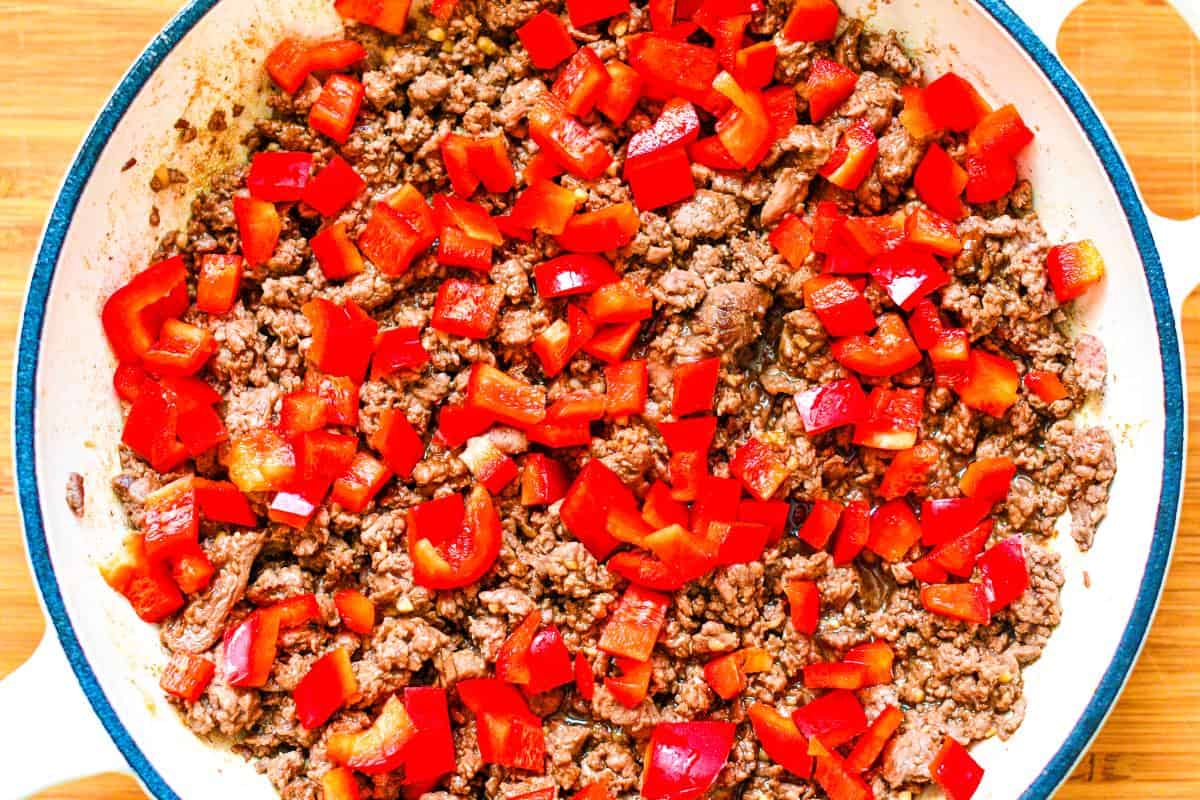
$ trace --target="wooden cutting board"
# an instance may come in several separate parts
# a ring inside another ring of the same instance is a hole
[[[180,0],[0,0],[0,173],[0,398],[11,398],[13,345],[29,266],[52,197],[71,156],[107,95],[147,41],[181,5]],[[1200,643],[1200,535],[1195,534],[1200,519],[1200,345],[1200,295],[1187,304],[1183,323],[1188,353],[1193,436],[1180,539],[1159,616],[1131,683],[1099,738],[1059,797],[1067,800],[1114,798],[1200,798],[1200,673],[1195,663]],[[1182,22],[1162,0],[1091,0],[1070,19],[1059,41],[1066,61],[1092,94],[1120,140],[1152,208],[1166,215],[1181,218],[1200,213],[1200,49]],[[9,673],[31,653],[44,627],[20,541],[10,446],[0,447],[0,604],[6,621],[0,628],[0,676]],[[59,788],[39,797],[78,800],[133,800],[144,796],[132,780],[119,776],[102,776]],[[0,426],[12,429],[8,402],[0,410]]]

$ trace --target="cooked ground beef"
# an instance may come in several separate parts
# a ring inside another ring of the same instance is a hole
[[[785,772],[757,749],[745,709],[756,700],[788,712],[814,698],[801,680],[804,667],[874,638],[889,642],[896,654],[894,683],[859,692],[870,719],[891,703],[904,707],[904,724],[869,778],[877,797],[900,798],[930,782],[929,762],[947,734],[967,743],[1014,732],[1023,719],[1022,669],[1036,660],[1061,616],[1062,571],[1048,542],[1064,512],[1079,546],[1089,547],[1104,512],[1116,462],[1109,431],[1076,426],[1071,414],[1105,387],[1104,346],[1092,336],[1073,338],[1045,278],[1046,233],[1019,189],[1008,202],[973,208],[956,227],[965,249],[946,266],[953,280],[932,297],[949,320],[968,329],[974,347],[1007,353],[1020,367],[1060,374],[1068,396],[1049,404],[1024,396],[1001,418],[976,412],[935,381],[929,362],[870,384],[927,387],[920,439],[935,443],[937,463],[914,499],[957,497],[960,470],[977,457],[1011,455],[1020,472],[997,511],[992,541],[1023,534],[1032,580],[1030,590],[986,626],[958,622],[923,609],[908,561],[886,566],[869,553],[841,567],[792,534],[813,499],[853,500],[876,488],[892,454],[852,445],[846,430],[807,437],[792,395],[847,375],[799,287],[820,270],[820,255],[793,269],[765,238],[788,213],[810,217],[819,201],[833,201],[846,213],[873,215],[913,207],[912,174],[925,149],[898,120],[902,88],[922,78],[897,38],[846,20],[835,42],[779,44],[776,80],[803,84],[815,56],[830,58],[861,73],[853,94],[819,125],[801,120],[750,175],[732,175],[694,165],[695,197],[641,215],[641,229],[630,245],[608,255],[618,271],[647,285],[656,305],[632,351],[649,362],[650,395],[644,415],[593,424],[591,445],[552,451],[573,471],[598,458],[640,495],[667,475],[669,453],[655,424],[669,416],[672,368],[681,363],[719,356],[718,426],[708,464],[713,475],[729,476],[732,454],[752,435],[768,440],[785,459],[792,475],[775,496],[793,505],[793,527],[756,562],[722,567],[676,593],[654,656],[650,696],[631,710],[601,685],[589,703],[571,686],[531,700],[547,731],[546,777],[481,762],[472,715],[451,702],[459,769],[423,798],[508,797],[552,784],[569,793],[603,777],[620,797],[636,797],[646,739],[656,722],[714,718],[738,724],[738,739],[713,797],[822,798],[821,789]],[[497,564],[475,587],[440,593],[417,584],[407,546],[406,509],[472,485],[458,449],[431,442],[409,480],[394,481],[359,515],[329,503],[303,531],[275,523],[236,533],[205,521],[201,544],[217,571],[210,585],[161,627],[165,647],[222,663],[222,633],[257,607],[315,592],[322,614],[316,625],[282,634],[272,677],[262,689],[239,689],[217,676],[195,703],[178,701],[186,723],[199,735],[230,738],[288,798],[318,798],[329,732],[365,728],[386,698],[409,685],[452,685],[490,674],[503,640],[534,609],[560,628],[569,648],[605,674],[599,632],[625,584],[565,529],[557,510],[522,506],[514,483],[496,497],[505,537]],[[535,149],[526,137],[526,113],[553,76],[535,70],[513,31],[542,8],[562,13],[562,0],[460,0],[455,17],[436,38],[422,15],[397,39],[351,23],[347,29],[371,54],[356,69],[368,97],[348,144],[336,149],[306,123],[320,85],[313,79],[294,96],[278,95],[247,141],[250,151],[308,150],[323,164],[339,152],[369,184],[337,219],[360,234],[376,199],[407,181],[429,194],[450,191],[437,143],[445,131],[503,132],[519,168]],[[387,278],[368,260],[365,272],[341,283],[325,279],[308,245],[318,221],[304,203],[281,207],[283,234],[273,259],[247,274],[232,313],[191,319],[215,333],[217,352],[202,377],[222,395],[221,414],[232,435],[275,424],[282,396],[302,386],[312,330],[299,308],[313,297],[358,302],[382,327],[428,325],[438,285],[452,272],[423,255],[403,277]],[[532,289],[533,268],[562,249],[539,232],[530,243],[509,239],[496,253],[490,279],[503,289],[504,303],[493,338],[472,340],[424,330],[430,362],[420,374],[367,381],[360,390],[360,431],[370,436],[386,409],[400,409],[428,442],[441,406],[461,401],[472,363],[493,363],[546,387],[550,401],[583,387],[604,390],[603,363],[582,353],[555,379],[544,378],[529,343],[566,310],[565,301],[540,299]],[[290,692],[319,656],[336,646],[348,648],[361,695],[323,728],[309,733],[298,725]],[[190,225],[161,252],[181,251],[190,267],[202,253],[239,251],[231,198],[246,179],[240,164],[214,179],[195,199]],[[879,161],[857,192],[843,192],[817,176],[843,132],[861,118],[879,135]],[[772,655],[771,669],[751,676],[743,697],[722,701],[705,682],[703,667],[713,656],[758,646]],[[147,494],[171,480],[126,451],[112,486],[139,527]],[[626,54],[627,37],[650,26],[644,8],[572,34],[604,55]],[[799,634],[789,621],[783,586],[790,580],[817,581],[822,599],[820,623],[813,637]],[[382,619],[368,636],[340,628],[332,594],[356,587],[375,603]],[[662,105],[645,98],[621,129],[592,114],[584,122],[602,142],[619,142],[650,125]],[[586,195],[588,210],[629,198],[618,163],[592,185],[567,176],[562,183]],[[487,437],[504,454],[546,451],[515,428],[497,427]],[[750,30],[772,36],[791,4],[770,0]],[[380,775],[361,783],[364,798],[397,797],[398,780]],[[477,197],[496,215],[510,210],[517,192]],[[198,460],[197,474],[224,478],[223,458]],[[66,494],[73,510],[83,510],[82,486],[74,475]],[[962,153],[965,135],[948,133],[941,141],[948,153]],[[887,299],[873,287],[866,291],[877,314]],[[266,496],[250,496],[254,511],[265,515]]]

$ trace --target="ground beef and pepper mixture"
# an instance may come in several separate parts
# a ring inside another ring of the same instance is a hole
[[[1063,572],[1047,541],[1064,512],[1080,547],[1091,545],[1116,467],[1110,432],[1077,425],[1072,414],[1105,386],[1105,349],[1093,336],[1071,336],[1063,306],[1101,277],[1102,263],[1089,242],[1050,247],[1014,158],[1033,137],[1011,105],[994,110],[958,75],[926,76],[896,37],[840,16],[831,0],[575,1],[463,0],[409,10],[407,2],[339,0],[346,40],[281,43],[268,60],[273,110],[246,141],[249,157],[200,192],[188,228],[165,236],[156,262],[107,302],[103,321],[121,363],[114,382],[128,412],[116,489],[137,532],[105,575],[144,619],[159,623],[171,660],[162,682],[192,730],[243,752],[287,798],[818,798],[904,797],[935,780],[958,799],[972,794],[980,773],[962,745],[1012,733],[1023,720],[1022,669],[1036,660],[1060,618]]]

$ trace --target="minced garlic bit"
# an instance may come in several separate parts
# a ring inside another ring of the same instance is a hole
[[[1013,680],[1013,676],[1007,672],[1003,672],[998,677],[998,682],[1001,684],[1009,684]]]
[[[442,42],[446,40],[447,35],[445,30],[440,27],[433,27],[428,30],[426,34],[429,39],[435,42]]]
[[[396,610],[400,613],[409,613],[414,610],[414,606],[411,600],[406,596],[402,596],[397,599],[395,604]]]

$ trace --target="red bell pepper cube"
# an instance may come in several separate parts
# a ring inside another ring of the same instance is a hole
[[[576,116],[585,116],[590,113],[610,81],[609,72],[591,47],[584,47],[576,51],[559,75],[552,87],[552,93],[561,101],[568,112]]]
[[[848,690],[834,690],[814,700],[793,712],[792,718],[801,734],[810,739],[818,739],[825,748],[833,749],[853,739],[867,728],[868,724],[863,707],[855,695]]]
[[[926,440],[909,449],[898,452],[889,465],[876,492],[879,497],[886,500],[894,500],[902,497],[927,484],[928,473],[938,461],[940,451],[936,443]]]
[[[636,159],[678,145],[685,145],[698,139],[700,128],[700,120],[692,104],[681,98],[673,98],[665,104],[662,111],[652,127],[635,133],[628,142],[626,154],[627,159]]]
[[[200,656],[185,653],[174,653],[165,668],[158,684],[166,692],[189,703],[195,703],[210,683],[215,673],[215,663]]]
[[[265,429],[256,429],[232,438],[230,446],[227,464],[230,479],[242,493],[249,493],[285,490],[290,486],[296,475],[295,457],[291,445],[278,433]]]
[[[602,253],[616,250],[632,242],[640,227],[640,218],[632,203],[622,202],[597,211],[578,214],[570,218],[562,232],[556,239],[561,247],[568,251],[578,253]]]
[[[791,504],[786,501],[776,501],[742,500],[738,507],[737,518],[738,522],[748,522],[759,523],[766,527],[768,534],[767,544],[774,544],[778,542],[786,531],[791,512]]]
[[[242,253],[252,267],[267,263],[274,254],[282,228],[282,222],[273,204],[239,194],[233,197],[234,212],[238,227]]]
[[[685,528],[689,522],[688,510],[686,506],[672,497],[668,486],[661,481],[656,481],[651,487],[646,496],[641,513],[643,518],[655,531],[675,524]]]
[[[984,520],[983,522],[961,535],[940,545],[929,553],[926,557],[950,574],[963,578],[969,577],[974,570],[976,559],[983,550],[990,536],[993,526],[993,520]]]
[[[850,663],[861,664],[866,668],[867,686],[890,684],[893,679],[892,670],[895,654],[891,647],[886,641],[876,640],[858,645],[847,651],[843,660]]]
[[[798,122],[798,117],[796,95],[794,89],[788,86],[776,86],[764,91],[763,98],[772,129],[772,135],[768,143],[768,147],[760,152],[753,163],[757,165],[765,156],[770,144],[785,137]]]
[[[759,744],[771,760],[797,777],[807,780],[811,776],[813,765],[812,757],[808,755],[808,742],[791,719],[772,708],[760,703],[755,703],[749,707],[747,713]]]
[[[331,490],[330,499],[352,513],[361,513],[391,476],[385,465],[368,454],[360,451],[346,472],[334,481]]]
[[[607,364],[613,364],[622,360],[637,337],[640,329],[640,324],[635,322],[606,326],[595,334],[582,348],[588,354]]]
[[[573,191],[549,181],[541,181],[531,185],[518,196],[511,213],[513,221],[529,230],[537,230],[556,236],[562,234],[572,217],[579,202]]]
[[[373,354],[378,325],[351,300],[346,300],[342,307],[322,298],[315,298],[304,305],[301,310],[309,322],[312,329],[312,341],[306,357],[311,364],[322,372],[331,375],[348,377],[357,383],[363,379]]]
[[[310,111],[309,124],[314,130],[327,136],[340,144],[344,144],[348,139],[357,119],[366,90],[360,81],[347,75],[335,74],[328,78],[320,95]]]
[[[137,363],[126,362],[119,364],[114,372],[113,381],[114,390],[121,399],[129,403],[133,403],[139,395],[142,387],[150,379],[141,365]]]
[[[542,623],[540,610],[536,609],[528,614],[525,618],[506,638],[497,652],[495,672],[498,678],[517,685],[524,685],[529,683],[532,677],[531,648],[535,637]]]
[[[403,33],[409,14],[411,0],[335,0],[335,9],[340,16],[366,24],[397,36]]]
[[[922,605],[927,611],[950,618],[983,625],[987,624],[991,621],[989,598],[983,585],[976,583],[962,583],[926,586],[921,589],[920,598]]]
[[[831,347],[835,359],[846,368],[867,376],[884,377],[896,374],[919,364],[921,360],[921,354],[912,338],[902,316],[890,312],[879,317],[877,332],[871,336],[862,335],[852,336],[836,340]]]
[[[541,720],[530,712],[524,699],[514,687],[496,679],[481,678],[460,681],[456,687],[463,702],[476,716],[478,743],[482,761],[540,773],[544,771],[545,743]]]
[[[606,383],[606,415],[611,418],[621,418],[636,414],[641,414],[644,410],[648,392],[648,379],[647,362],[642,360],[624,362],[607,366],[604,371]]]
[[[568,323],[563,320],[557,320],[549,326],[541,331],[535,338],[531,348],[540,361],[543,372],[546,376],[551,378],[561,373],[576,351],[571,341],[570,331]]]
[[[597,559],[604,560],[619,544],[609,532],[607,522],[611,510],[637,513],[637,503],[632,491],[622,483],[619,477],[601,461],[593,459],[586,463],[569,488],[559,512],[561,520],[571,534],[581,541]]]
[[[573,669],[577,691],[584,700],[590,703],[594,697],[595,689],[595,677],[590,664],[582,652],[577,652],[574,658]]]
[[[272,521],[300,530],[305,529],[314,515],[324,495],[325,484],[315,489],[307,487],[298,491],[282,491],[275,494],[268,509],[268,518]]]
[[[784,38],[789,41],[831,41],[835,35],[840,12],[833,0],[796,0],[781,32]]]
[[[653,210],[685,200],[696,193],[686,150],[682,145],[676,145],[625,162],[623,177],[630,187],[638,208],[644,211]]]
[[[704,535],[697,535],[681,526],[670,526],[657,531],[644,530],[640,542],[633,537],[618,537],[650,550],[661,563],[675,572],[676,584],[681,584],[705,575],[717,566],[717,547],[721,538],[727,530],[727,526],[719,531],[711,531]]]
[[[949,800],[971,800],[984,776],[984,770],[971,756],[967,750],[953,738],[947,737],[942,746],[930,765],[930,774],[946,793]]]
[[[648,661],[665,620],[671,597],[632,585],[625,592],[605,624],[599,644],[600,649],[612,655],[625,657],[638,661]]]
[[[393,694],[386,702],[380,714],[368,729],[350,733],[333,733],[326,739],[328,755],[331,761],[369,775],[382,774],[398,769],[403,763],[406,745],[416,734],[416,729],[400,699]]]
[[[189,551],[169,559],[166,563],[170,566],[172,578],[184,594],[191,595],[202,591],[208,587],[216,571],[215,567],[207,555],[198,544],[192,544]]]
[[[553,69],[572,55],[576,50],[577,46],[560,17],[544,9],[517,30],[517,36],[528,52],[534,66],[543,70]]]
[[[665,592],[673,592],[683,587],[693,577],[680,571],[676,566],[667,564],[653,556],[638,552],[627,551],[614,554],[606,564],[609,571],[633,584],[649,589]]]
[[[369,257],[382,274],[391,277],[397,277],[406,273],[414,259],[428,248],[436,238],[436,231],[418,230],[413,224],[412,218],[385,203],[379,203],[375,207],[358,239],[358,244],[363,254]]]
[[[102,313],[102,322],[108,341],[121,362],[138,362],[154,344],[165,321],[182,315],[189,305],[186,282],[187,272],[182,257],[176,256],[155,264],[140,273],[119,289],[106,301]]]
[[[1077,242],[1054,247],[1049,251],[1046,261],[1047,272],[1056,297],[1060,303],[1066,303],[1080,296],[1103,279],[1105,274],[1105,263],[1094,242],[1089,239]]]
[[[409,510],[409,552],[414,564],[414,581],[420,585],[435,589],[452,589],[473,584],[486,574],[494,562],[500,550],[502,530],[491,496],[481,485],[470,490],[464,505],[459,494],[457,503],[451,499],[448,512],[434,500]],[[451,524],[456,517],[462,519],[458,525]],[[464,511],[458,515],[460,506]]]
[[[304,388],[316,391],[327,403],[327,422],[333,425],[356,426],[358,417],[358,401],[359,389],[357,384],[347,377],[342,376],[324,375],[314,370],[309,370],[305,375]]]
[[[531,678],[525,689],[532,695],[540,694],[574,681],[574,672],[571,658],[558,627],[549,625],[535,636],[530,648]]]
[[[366,184],[349,163],[339,156],[334,156],[308,183],[303,192],[301,199],[324,216],[329,217],[335,216],[359,196]]]
[[[949,258],[958,254],[962,248],[962,243],[957,234],[957,226],[951,221],[928,209],[917,207],[908,215],[905,228],[908,241],[912,244],[926,248],[936,255]]]
[[[739,654],[734,652],[719,657],[708,662],[704,668],[705,680],[717,695],[729,701],[741,694],[747,686],[747,678],[742,669]]]
[[[869,785],[861,777],[850,770],[843,759],[834,752],[824,755],[818,755],[815,760],[814,779],[825,791],[832,800],[873,800],[874,795]]]
[[[711,87],[720,69],[717,53],[709,48],[653,33],[644,33],[627,38],[629,65],[643,77],[645,94],[658,99],[666,100],[679,96],[712,112],[720,110],[723,104],[722,97]]]
[[[719,541],[720,545],[716,557],[716,565],[721,566],[750,563],[761,560],[767,545],[769,534],[767,526],[761,523],[744,521],[726,522],[714,522],[709,523],[708,538]]]
[[[324,800],[361,800],[361,794],[358,783],[353,771],[344,767],[335,767],[322,774],[321,785]]]
[[[539,296],[549,299],[577,294],[590,293],[607,284],[616,282],[619,278],[608,261],[599,256],[590,254],[564,255],[538,264],[534,269],[534,279]]]
[[[439,146],[448,178],[455,193],[464,200],[470,197],[478,188],[481,182],[470,166],[470,149],[472,142],[471,138],[462,134],[446,133]]]
[[[377,337],[375,351],[372,359],[370,376],[372,380],[378,380],[387,375],[406,370],[419,370],[429,362],[430,357],[421,340],[421,329],[416,327],[399,327],[380,332]]]
[[[111,588],[126,597],[134,611],[141,620],[151,623],[160,622],[183,607],[185,599],[164,564],[151,561],[145,554],[142,534],[135,534],[125,541],[125,553],[101,567],[101,574]]]
[[[668,800],[672,798],[697,798],[703,796],[714,785],[732,750],[735,734],[735,724],[727,722],[705,721],[677,723],[658,723],[651,734],[641,784],[641,796],[648,800]]]
[[[522,379],[511,376],[492,366],[477,362],[473,367],[469,379],[466,396],[467,407],[484,411],[499,421],[518,426],[533,425],[543,420],[545,416],[545,390]]]
[[[406,745],[403,753],[405,784],[412,785],[434,780],[456,770],[456,757],[445,689],[438,687],[405,687],[403,702],[410,719],[418,732]]]
[[[327,406],[323,398],[311,390],[301,389],[284,396],[281,401],[279,416],[279,425],[284,433],[293,434],[315,431],[325,427],[327,423]]]
[[[798,531],[797,536],[816,549],[823,550],[836,529],[844,509],[842,504],[832,500],[818,499],[813,501],[812,506],[804,523]]]
[[[1031,370],[1023,377],[1022,382],[1025,387],[1045,403],[1051,404],[1067,397],[1069,393],[1057,374],[1046,370]]]
[[[965,380],[955,386],[962,402],[969,407],[998,418],[1003,417],[1005,413],[1018,399],[1019,376],[1015,363],[1004,357],[979,349],[971,349],[969,356],[969,362]]]
[[[925,500],[921,508],[922,543],[928,546],[937,546],[957,538],[980,523],[989,512],[992,503],[979,498],[964,497]]]
[[[469,168],[489,192],[503,193],[512,189],[516,182],[515,170],[509,157],[507,140],[503,132],[494,134],[475,136],[469,142],[466,149]]]
[[[937,138],[943,131],[929,114],[926,103],[924,89],[916,86],[903,86],[900,90],[903,101],[902,109],[898,116],[901,122],[915,140],[922,142]]]
[[[466,465],[477,481],[493,494],[498,494],[510,483],[517,478],[519,471],[515,461],[511,457],[504,453],[486,436],[478,436],[469,440],[459,457]]]
[[[755,89],[762,89],[773,81],[777,56],[777,47],[771,42],[759,42],[739,49],[734,57],[732,73],[740,85]]]
[[[831,382],[797,394],[794,399],[807,434],[814,435],[842,426],[856,424],[866,419],[868,411],[868,401],[858,381],[852,377]]]
[[[650,318],[653,314],[653,298],[649,290],[642,284],[626,278],[599,288],[588,298],[584,309],[590,319],[598,325],[641,321]]]
[[[1010,456],[995,457],[978,459],[970,464],[960,477],[959,485],[964,495],[995,503],[1007,497],[1011,483],[1016,473],[1016,467]]]
[[[945,583],[949,578],[949,574],[928,555],[910,564],[909,571],[915,580],[929,584],[938,584]]]
[[[692,362],[677,364],[672,370],[672,413],[678,418],[689,414],[712,411],[715,393],[720,371],[720,358],[715,357]]]
[[[324,619],[314,593],[309,593],[292,597],[274,604],[270,608],[278,617],[281,631],[299,627],[310,622]]]
[[[364,636],[369,635],[374,628],[376,619],[376,609],[373,603],[359,591],[350,589],[335,591],[333,599],[343,625],[352,631]]]
[[[840,517],[833,553],[834,563],[840,566],[851,563],[868,543],[870,535],[870,505],[864,500],[849,500]]]
[[[606,405],[605,395],[588,390],[578,390],[562,396],[547,410],[547,420],[562,422],[596,421],[603,418]]]
[[[581,28],[612,17],[629,13],[631,7],[630,0],[567,0],[567,11],[573,27]]]
[[[490,272],[493,258],[493,247],[490,243],[474,238],[458,229],[448,227],[441,230],[437,255],[438,263],[444,266],[461,267],[484,273]]]
[[[595,137],[590,130],[569,114],[567,110],[557,98],[548,93],[541,97],[527,115],[530,138],[546,153],[568,172],[584,180],[594,180],[604,172],[612,161],[612,156],[603,142]]]
[[[1017,177],[1016,163],[1011,157],[994,154],[981,155],[967,153],[964,163],[968,178],[965,193],[966,200],[974,205],[992,202],[1006,196],[1014,187]]]
[[[313,156],[311,152],[271,151],[256,153],[253,158],[246,182],[250,195],[256,199],[274,203],[300,200],[303,196],[311,174]]]
[[[834,689],[855,690],[863,688],[867,685],[867,671],[865,666],[856,663],[836,662],[815,662],[805,666],[803,670],[804,687],[812,689]]]
[[[464,402],[443,406],[438,413],[438,427],[435,437],[443,446],[452,449],[464,444],[467,440],[486,431],[497,421],[495,417],[484,410],[467,406]]]
[[[562,448],[582,446],[588,446],[591,442],[591,435],[589,423],[583,422],[572,422],[566,423],[547,420],[540,423],[526,427],[525,432],[530,441],[551,448]]]
[[[720,478],[702,473],[698,480],[696,501],[692,507],[691,528],[700,536],[707,537],[711,522],[735,523],[742,492],[742,484],[737,478]],[[701,452],[701,461],[706,467],[706,452]],[[676,499],[682,499],[676,495]]]
[[[858,80],[858,75],[847,67],[837,62],[816,56],[812,62],[805,84],[801,92],[809,103],[809,115],[813,123],[818,123],[824,120],[852,94]]]
[[[915,445],[924,408],[924,389],[891,389],[876,386],[868,397],[868,412],[866,418],[856,425],[853,440],[854,444],[889,450],[905,450]]]
[[[869,122],[863,118],[851,126],[843,135],[825,165],[820,168],[819,173],[836,186],[849,191],[854,191],[870,174],[878,155],[878,141]]]
[[[319,499],[325,488],[349,469],[356,458],[358,439],[354,434],[338,434],[328,430],[315,430],[293,437],[292,442],[298,469],[298,484],[306,495]]]
[[[752,165],[762,149],[771,139],[772,127],[761,92],[747,89],[739,85],[734,77],[727,72],[722,72],[714,79],[713,88],[730,100],[732,107],[717,120],[716,129],[719,140],[735,161],[744,167]]]
[[[196,306],[198,310],[211,314],[222,315],[230,311],[237,299],[242,277],[244,261],[243,257],[239,255],[205,254],[198,259],[198,277]]]
[[[503,246],[504,237],[495,221],[482,206],[470,201],[443,194],[434,195],[433,208],[438,227],[443,230],[448,227],[458,229],[472,238],[496,246]]]
[[[565,469],[561,463],[543,454],[530,452],[524,459],[522,468],[521,493],[521,504],[525,506],[550,505],[565,496],[570,483]]]
[[[358,692],[358,684],[352,669],[348,652],[342,647],[337,647],[313,663],[308,672],[299,682],[293,691],[297,717],[304,729],[313,730],[321,726],[352,697]]]
[[[769,242],[784,258],[793,269],[800,269],[807,260],[812,248],[812,232],[808,225],[799,217],[794,214],[788,213],[768,236]]]
[[[803,287],[806,307],[813,311],[831,336],[851,336],[865,334],[876,327],[876,321],[869,303],[860,291],[846,277],[828,274],[815,276],[806,281]]]
[[[1030,578],[1024,549],[1023,538],[1018,534],[1006,539],[990,548],[979,557],[976,561],[989,602],[989,608],[994,615],[1021,597],[1030,586]]]
[[[265,685],[270,675],[275,658],[279,623],[278,617],[268,609],[260,609],[253,612],[240,623],[227,629],[224,635],[223,656],[224,677],[231,686],[258,688]]]
[[[895,250],[903,243],[906,237],[905,218],[901,211],[890,215],[872,216],[868,217],[860,216],[847,217],[843,223],[843,230],[862,253],[873,258],[882,256]]]
[[[636,708],[644,701],[648,693],[654,666],[649,662],[641,662],[626,658],[617,657],[613,659],[614,666],[619,671],[619,675],[604,678],[604,686],[614,698],[627,708]]]
[[[870,266],[872,276],[893,302],[905,310],[910,310],[921,299],[935,290],[947,285],[950,280],[949,276],[929,253],[914,247],[902,246],[875,259]]]
[[[663,421],[658,423],[658,429],[664,441],[672,452],[698,452],[707,453],[715,434],[717,419],[712,414],[678,421]],[[730,486],[738,487],[737,481],[731,481]]]
[[[623,124],[635,107],[641,96],[643,81],[637,71],[619,60],[611,60],[604,65],[610,81],[605,85],[595,103],[595,108],[615,125]]]
[[[792,472],[783,456],[774,449],[757,438],[751,438],[736,451],[730,462],[730,472],[740,479],[750,493],[759,500],[764,501],[770,499],[790,476]]]
[[[405,416],[403,410],[398,407],[389,407],[384,410],[379,419],[379,427],[369,438],[370,445],[383,456],[383,461],[392,472],[404,479],[411,477],[414,467],[424,456],[425,444],[420,435]]]
[[[953,221],[961,220],[966,215],[966,210],[960,198],[968,183],[968,174],[938,144],[931,144],[914,174],[914,186],[920,199],[937,213]]]
[[[1009,104],[989,113],[978,121],[972,129],[968,139],[968,153],[1014,157],[1034,140],[1034,134],[1025,124],[1019,113],[1013,105]]]
[[[921,528],[913,511],[904,499],[895,499],[885,503],[875,510],[870,519],[870,536],[866,546],[877,554],[885,561],[894,563],[902,560],[908,552],[921,538]]]
[[[301,88],[311,71],[307,58],[308,48],[289,38],[284,38],[269,54],[264,66],[271,78],[281,89],[289,94],[293,94]]]
[[[714,170],[729,171],[741,170],[741,166],[729,153],[716,135],[699,139],[688,146],[687,155],[694,162]],[[782,245],[771,242],[779,250]]]
[[[231,482],[193,478],[201,517],[210,520],[248,527],[257,526],[257,519],[243,494]]]
[[[310,241],[310,246],[325,277],[330,280],[338,280],[351,277],[364,271],[365,267],[360,252],[350,237],[345,223],[337,223],[320,230]]]
[[[501,287],[489,284],[481,284],[458,279],[447,279],[439,288],[430,324],[432,328],[454,335],[475,339],[487,338],[494,326],[499,309],[504,301],[504,293]]]
[[[923,298],[914,305],[908,320],[910,332],[918,347],[924,350],[929,350],[936,347],[946,328],[937,308],[929,298]]]
[[[162,324],[158,339],[143,356],[143,361],[148,371],[155,375],[189,376],[198,372],[216,351],[217,345],[214,335],[209,330],[174,319],[166,319]]]
[[[967,131],[973,128],[991,112],[991,108],[983,99],[971,83],[953,72],[948,72],[924,88],[924,100],[926,109],[932,119],[939,127],[957,131]]]

